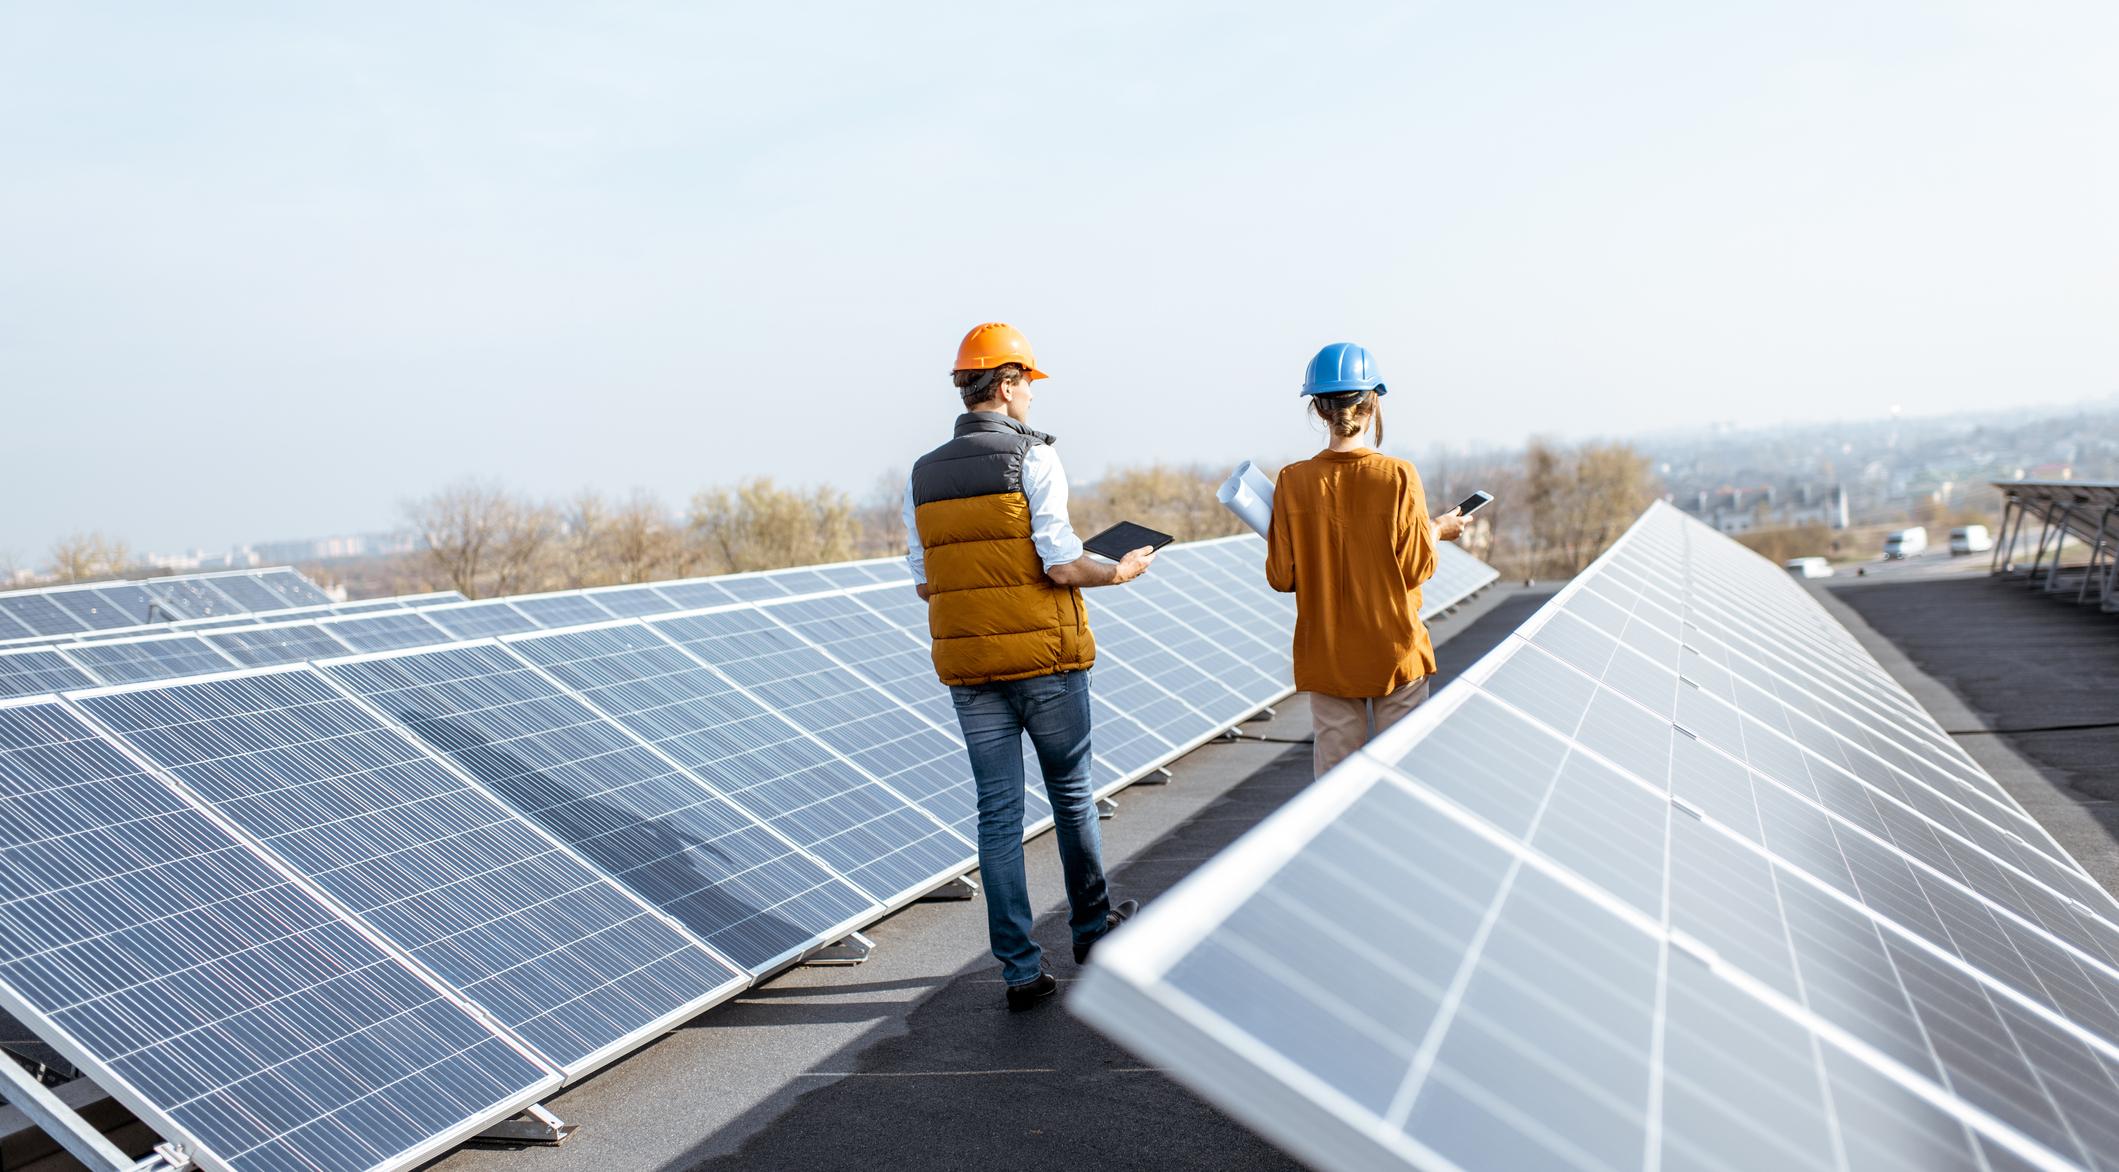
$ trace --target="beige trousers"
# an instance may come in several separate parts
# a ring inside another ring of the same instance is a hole
[[[1348,698],[1310,692],[1314,735],[1313,760],[1315,776],[1321,776],[1364,744],[1408,715],[1429,697],[1429,677],[1422,677],[1381,698]]]

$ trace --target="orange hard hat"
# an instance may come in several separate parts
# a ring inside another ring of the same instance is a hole
[[[1044,379],[1048,376],[1037,368],[1029,343],[1020,331],[1005,323],[989,322],[975,327],[962,339],[952,371],[992,369],[1008,363],[1016,363],[1024,367],[1028,380]]]

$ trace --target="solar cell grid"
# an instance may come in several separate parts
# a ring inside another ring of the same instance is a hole
[[[770,710],[832,750],[857,761],[864,757],[887,766],[897,760],[898,746],[932,727],[865,685],[845,669],[755,609],[743,608],[646,620],[648,627],[695,655]],[[797,768],[825,767],[843,791],[830,805],[857,802],[863,807],[861,835],[851,842],[813,844],[814,832],[806,834],[778,820],[815,801],[776,783],[760,795],[752,810],[887,903],[962,871],[975,853],[970,843],[897,790],[878,780],[851,786],[842,771],[853,766],[822,759]],[[678,749],[665,747],[682,762],[707,768]],[[722,785],[716,772],[703,774]],[[813,755],[803,748],[796,759]]]
[[[477,602],[442,605],[421,610],[425,617],[458,639],[473,639],[511,634],[540,629],[539,625],[504,599]]]
[[[0,651],[0,699],[50,693],[90,686],[98,682],[54,650],[32,648],[12,651]]]
[[[677,603],[661,594],[656,588],[648,586],[627,586],[584,591],[585,595],[613,614],[622,617],[635,617],[672,612],[683,608]]]
[[[143,587],[166,607],[171,608],[178,617],[195,619],[226,616],[244,610],[204,579],[192,577],[170,577],[142,581]]]
[[[734,596],[712,581],[704,580],[657,583],[657,590],[684,609],[692,609],[718,606],[738,601]]]
[[[88,587],[49,591],[45,596],[59,605],[70,615],[91,630],[113,630],[136,625],[141,621],[125,613],[104,597],[100,591]]]
[[[909,642],[893,625],[848,597],[815,598],[761,607],[762,613],[854,672],[831,672],[828,677],[853,695],[856,688],[875,690],[903,705],[874,704],[857,722],[840,723],[825,739],[857,763],[970,840],[976,842],[976,794],[961,739],[927,713],[906,712],[903,694],[914,690],[940,696],[951,726],[955,723],[954,711],[925,651]],[[1026,799],[1026,823],[1036,823],[1049,813],[1049,804],[1033,792]]]
[[[216,575],[208,580],[213,588],[233,602],[238,610],[250,613],[260,613],[288,609],[290,604],[281,596],[268,588],[255,577],[248,574]]]
[[[545,629],[560,628],[605,621],[615,616],[588,597],[576,594],[511,597],[509,602]]]
[[[575,1073],[592,1067],[716,998],[737,976],[641,905],[308,669],[270,669],[211,681],[78,695],[79,703],[104,724],[396,944],[559,1065]]]
[[[61,653],[101,683],[115,684],[134,683],[229,670],[236,665],[198,635],[176,634],[142,638],[67,645]]]
[[[456,641],[454,636],[419,613],[407,611],[402,613],[370,614],[347,618],[335,618],[320,624],[328,633],[357,651],[375,652],[442,644]]]
[[[2103,919],[2044,885],[2073,873],[2026,849],[1998,860],[2004,842],[1927,794],[1944,779],[1896,772],[1823,723],[1796,739],[1792,680],[1747,686],[1748,663],[1686,622],[1692,591],[1727,593],[1748,574],[1773,611],[1789,610],[1779,571],[1659,505],[1608,556],[1487,660],[1151,910],[1134,932],[1106,946],[1075,1002],[1094,1019],[1306,1157],[1331,1165],[1390,1167],[1447,1159],[1462,1167],[2090,1167],[2119,1141],[2119,980]],[[1647,590],[1597,588],[1602,566],[1637,565],[1675,585],[1677,610],[1646,604]],[[1633,961],[1596,960],[1622,944]]]
[[[489,644],[332,663],[322,669],[482,782],[505,801],[746,970],[761,974],[849,930],[849,923],[879,909],[774,833],[507,650]],[[602,628],[517,641],[515,650],[570,668],[645,644],[654,638],[636,628]]]
[[[353,649],[317,623],[293,623],[277,625],[260,625],[214,631],[203,637],[228,657],[245,666],[272,666],[330,657],[347,653]]]
[[[328,595],[297,571],[285,568],[278,568],[261,572],[256,575],[258,581],[281,598],[287,607],[301,607],[326,604],[331,601]]]
[[[62,706],[48,701],[0,708],[0,1000],[67,1047],[97,1080],[164,1135],[190,1144],[198,1158],[243,1172],[346,1172],[403,1165],[530,1101],[555,1081],[550,1074],[117,751]]]
[[[39,633],[15,618],[3,608],[0,608],[0,640],[31,640],[39,637]]]
[[[728,576],[715,579],[713,584],[730,598],[737,601],[750,601],[787,596],[792,593],[775,575],[768,573]]]
[[[27,633],[38,635],[68,634],[89,629],[89,624],[76,617],[44,594],[19,594],[0,597],[0,614],[5,614]]]
[[[1175,651],[1155,634],[1164,616],[1145,602],[1126,598],[1126,587],[1089,597],[1090,625],[1101,652],[1108,651],[1220,727],[1227,727],[1256,707],[1226,684]]]

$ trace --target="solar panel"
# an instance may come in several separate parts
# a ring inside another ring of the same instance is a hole
[[[387,612],[400,612],[409,608],[406,600],[399,598],[384,598],[335,604],[325,608],[331,615],[340,616],[364,615]]]
[[[1236,690],[1173,649],[1164,639],[1164,626],[1175,627],[1167,615],[1142,598],[1130,594],[1130,586],[1101,590],[1087,596],[1091,627],[1101,655],[1107,653],[1146,676],[1220,728],[1229,727],[1259,706]],[[1180,632],[1184,641],[1195,646],[1201,642],[1193,632]],[[1241,680],[1248,685],[1254,673],[1247,670]]]
[[[978,818],[976,793],[962,740],[951,730],[956,720],[944,690],[941,705],[908,712],[900,693],[916,688],[931,697],[941,688],[925,649],[909,644],[894,626],[848,597],[826,596],[761,606],[759,611],[848,668],[817,675],[815,691],[825,695],[835,688],[859,689],[901,701],[900,705],[874,704],[858,715],[837,714],[830,730],[814,730],[829,743],[975,844]],[[1038,823],[1050,815],[1050,805],[1031,787],[1026,796],[1025,823]],[[934,718],[945,708],[947,725]],[[804,666],[826,662],[812,659],[799,661]]]
[[[752,573],[727,576],[714,579],[714,584],[731,598],[740,601],[749,601],[788,596],[792,592],[771,573]]]
[[[288,609],[290,605],[283,597],[267,587],[254,576],[246,573],[214,575],[208,579],[213,588],[230,599],[240,611],[251,613],[267,612]]]
[[[380,613],[328,620],[320,625],[336,638],[358,651],[375,652],[455,642],[454,636],[419,613],[406,611],[399,613]]]
[[[123,755],[54,700],[0,707],[0,1001],[165,1137],[185,1144],[203,1165],[245,1172],[287,1169],[342,1172],[410,1166],[533,1101],[557,1081],[550,1073]]]
[[[61,650],[66,657],[102,682],[110,684],[135,683],[228,670],[235,665],[200,637],[188,634],[169,634],[130,639],[68,645]]]
[[[47,591],[43,596],[61,607],[71,616],[90,629],[99,630],[118,629],[139,624],[140,620],[134,619],[113,605],[97,590],[85,586]]]
[[[181,576],[146,580],[141,585],[166,608],[170,608],[180,618],[200,618],[219,617],[242,612],[242,608],[202,578]]]
[[[622,586],[584,591],[584,595],[592,599],[601,607],[620,617],[635,617],[673,612],[685,608],[660,593],[656,588],[647,586]]]
[[[737,597],[710,580],[693,580],[689,581],[658,583],[655,589],[685,610],[724,605],[738,600]]]
[[[216,631],[203,637],[228,657],[245,666],[258,667],[300,662],[345,654],[353,649],[318,624],[309,621],[283,624],[270,624]]]
[[[140,690],[76,693],[77,701],[97,719],[389,939],[571,1074],[592,1068],[719,999],[739,977],[647,908],[308,669],[282,668]]]
[[[1762,699],[1735,691],[1728,665],[1751,666],[1690,620],[1705,598],[1785,615],[1816,607],[1773,566],[1659,504],[1610,553],[1485,661],[1196,875],[1103,949],[1075,1007],[1307,1160],[1338,1166],[1583,1167],[2088,1167],[2119,1143],[2119,979],[2106,907],[2058,889],[2073,870],[2032,873],[2036,860],[1919,812],[1911,776],[1869,783],[1824,731],[1798,739]],[[1630,563],[1664,586],[1677,610],[1643,606],[1609,570]],[[1866,657],[1852,637],[1806,618],[1798,625],[1844,664]]]
[[[42,635],[67,634],[89,629],[89,624],[78,618],[41,592],[0,596],[0,614],[5,614],[28,634]]]
[[[95,592],[110,615],[124,621],[113,624],[113,629],[126,626],[143,626],[172,617],[161,612],[152,596],[139,584],[127,582],[98,583]]]
[[[547,595],[515,597],[508,599],[516,608],[546,629],[568,627],[605,621],[615,616],[588,597],[578,594],[555,594]]]
[[[847,932],[881,908],[811,858],[500,645],[481,645],[329,663],[324,672],[369,701],[637,895],[664,911],[750,973],[766,973]],[[553,634],[512,644],[526,656],[572,669],[603,656],[649,648],[682,656],[637,626]],[[593,661],[574,675],[595,675]]]
[[[197,632],[255,626],[262,621],[256,616],[248,614],[192,620],[185,620],[169,624],[170,629]]]
[[[1453,543],[1440,543],[1437,547],[1437,564],[1434,574],[1423,586],[1422,617],[1430,617],[1460,602],[1495,581],[1499,576],[1496,570]]]
[[[14,641],[36,639],[40,634],[27,625],[16,619],[3,608],[0,608],[0,640]]]
[[[51,693],[94,685],[97,681],[66,659],[56,650],[40,648],[27,648],[0,652],[0,699]]]
[[[582,690],[599,708],[884,904],[897,903],[969,868],[972,847],[901,794],[864,773],[822,741],[822,729],[805,718],[818,714],[736,686],[735,673],[754,675],[736,657],[752,653],[749,669],[766,669],[754,656],[760,646],[795,640],[754,612],[742,611],[735,620],[695,615],[645,621],[647,628],[675,644],[694,644],[696,655],[673,656],[653,646],[601,655],[592,666],[545,664],[565,684]],[[698,662],[715,654],[731,661],[709,668]],[[787,697],[806,689],[802,681],[789,679]],[[819,653],[795,643],[801,654],[817,658]]]
[[[539,629],[539,625],[504,599],[448,604],[422,609],[420,613],[458,639],[472,639],[510,634]]]
[[[279,596],[287,607],[303,607],[329,604],[333,600],[302,574],[290,568],[275,568],[259,572],[256,577],[261,584]]]
[[[835,589],[838,585],[831,576],[814,567],[795,567],[766,572],[766,577],[779,589],[790,595],[800,595],[817,593]]]

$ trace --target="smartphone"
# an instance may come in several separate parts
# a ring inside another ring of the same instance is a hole
[[[1461,516],[1467,517],[1494,500],[1493,495],[1484,491],[1475,491],[1456,507]]]

